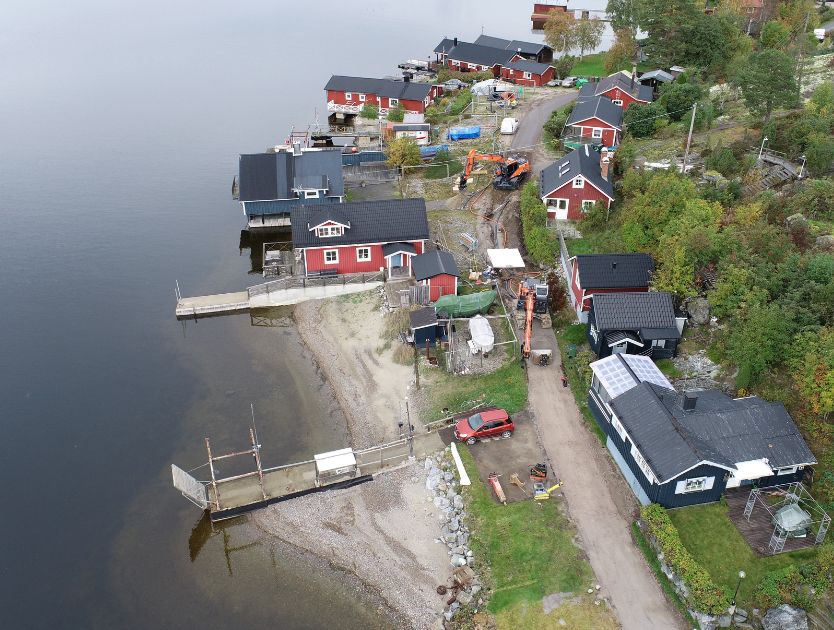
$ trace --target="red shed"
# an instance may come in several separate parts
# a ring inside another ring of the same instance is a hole
[[[451,253],[438,250],[432,250],[412,258],[412,264],[415,280],[425,286],[429,286],[429,301],[435,301],[445,295],[457,295],[457,286],[459,275],[458,267]]]
[[[579,220],[597,202],[601,202],[610,208],[613,197],[613,188],[609,178],[609,152],[604,149],[602,153],[590,150],[587,144],[563,157],[542,170],[540,178],[540,196],[547,209],[549,218],[560,220]]]
[[[599,293],[648,292],[651,276],[655,269],[652,257],[647,254],[632,253],[630,254],[600,254],[578,255],[571,259],[572,264],[570,288],[570,298],[579,319],[583,323],[587,321],[592,295]]]

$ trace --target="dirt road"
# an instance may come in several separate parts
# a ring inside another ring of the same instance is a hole
[[[531,365],[529,371],[529,400],[543,445],[557,473],[564,482],[563,489],[570,516],[578,528],[582,545],[603,588],[608,594],[624,630],[673,629],[686,627],[676,611],[668,604],[661,589],[631,537],[630,526],[635,500],[601,443],[586,427],[569,388],[563,388],[559,380],[560,362],[556,340],[551,330],[544,330],[535,325],[532,348],[550,348],[554,350],[554,365],[544,368]]]

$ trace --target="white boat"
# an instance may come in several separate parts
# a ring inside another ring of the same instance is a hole
[[[494,334],[492,328],[488,319],[480,315],[477,315],[469,319],[469,329],[472,340],[472,344],[474,350],[484,353],[488,353],[492,351],[494,347]]]

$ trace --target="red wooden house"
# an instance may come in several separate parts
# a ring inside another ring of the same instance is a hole
[[[555,11],[566,12],[567,10],[567,1],[565,4],[557,5],[546,3],[534,3],[533,7],[533,11],[531,15],[532,26],[533,30],[543,30],[546,22],[549,17],[551,12]]]
[[[333,75],[326,85],[328,113],[353,114],[359,113],[365,104],[377,106],[382,114],[387,113],[388,109],[400,106],[408,113],[425,113],[426,108],[442,93],[442,86],[408,81],[341,76]]]
[[[448,251],[432,250],[412,258],[412,266],[415,279],[418,283],[429,287],[429,301],[435,301],[445,295],[457,295],[459,271],[453,256]]]
[[[592,81],[583,85],[578,94],[577,102],[581,103],[602,96],[608,97],[616,105],[626,109],[633,103],[644,104],[652,102],[653,98],[653,89],[649,86],[638,83],[633,77],[629,78],[624,74],[619,72],[598,81]]]
[[[578,255],[571,259],[570,299],[580,321],[586,324],[591,304],[591,297],[597,293],[647,292],[651,276],[655,269],[652,257],[647,254],[634,253],[632,254],[600,254]]]
[[[623,109],[613,104],[610,99],[600,96],[577,104],[566,121],[566,133],[563,139],[566,146],[573,147],[584,144],[613,148],[619,144],[622,129]]]
[[[527,86],[541,86],[552,80],[555,75],[555,71],[553,67],[547,64],[520,59],[512,61],[507,65],[502,66],[501,73],[502,78],[520,85]]]
[[[613,197],[613,188],[609,178],[609,152],[605,149],[600,153],[590,149],[586,144],[563,157],[541,171],[540,179],[540,196],[543,202],[547,206],[548,218],[559,220],[580,220],[597,201],[610,208]]]
[[[302,258],[307,276],[352,273],[366,273],[384,271],[390,276],[409,276],[411,272],[411,258],[423,252],[429,233],[424,199],[392,199],[384,200],[294,207],[291,212],[291,222],[293,247]]]
[[[507,40],[481,35],[475,43],[462,42],[456,38],[450,39],[446,38],[434,49],[438,62],[446,65],[451,69],[464,72],[491,72],[495,78],[500,78],[527,86],[541,86],[554,78],[554,69],[547,63],[542,60],[552,60],[552,49],[545,45],[513,40]]]

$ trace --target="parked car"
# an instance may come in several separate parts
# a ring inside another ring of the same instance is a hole
[[[573,87],[576,85],[577,77],[573,76],[569,76],[564,79],[563,78],[562,83],[561,82],[562,87]]]
[[[501,123],[500,133],[506,135],[510,135],[514,134],[517,130],[519,126],[519,119],[510,117],[504,117]]]
[[[559,79],[553,79],[555,80],[548,81],[545,86],[552,87],[556,87],[561,85],[561,80]]]
[[[467,83],[458,79],[450,79],[443,84],[445,90],[457,90],[462,89],[468,86]]]
[[[506,410],[498,408],[487,408],[457,422],[454,429],[454,434],[457,440],[473,445],[478,441],[492,437],[500,437],[507,438],[511,437],[515,429],[513,422]]]

